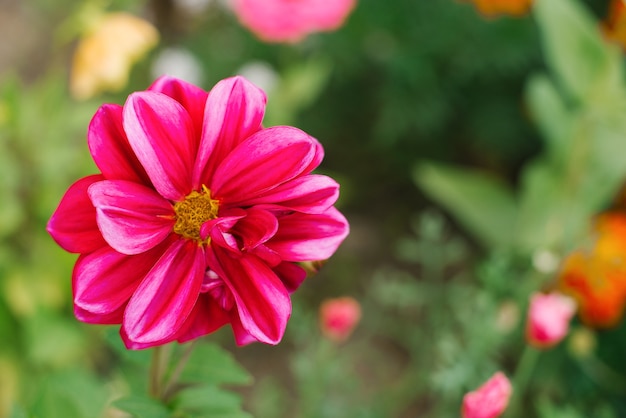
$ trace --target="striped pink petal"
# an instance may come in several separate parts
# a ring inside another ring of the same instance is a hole
[[[107,180],[98,182],[90,186],[88,192],[92,202],[96,209],[98,226],[108,244],[120,253],[131,255],[141,253],[149,250],[163,241],[171,232],[175,222],[175,215],[172,205],[153,190],[145,186],[139,184],[121,180]]]
[[[127,99],[123,111],[123,125],[134,153],[142,164],[156,189],[164,197],[173,201],[181,200],[191,192],[191,174],[196,153],[193,122],[189,114],[182,105],[173,99],[161,93],[147,91],[134,93]]]
[[[204,250],[193,241],[180,239],[173,242],[143,280],[131,298],[126,309],[122,326],[129,341],[138,344],[158,345],[174,340],[192,311],[198,298],[205,270],[205,261]]]

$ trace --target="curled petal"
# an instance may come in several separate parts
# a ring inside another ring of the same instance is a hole
[[[292,180],[281,185],[258,197],[247,202],[249,205],[260,205],[261,208],[272,209],[286,209],[306,213],[321,213],[325,211],[337,201],[339,194],[339,187],[338,183],[329,177],[321,175],[306,175]]]
[[[150,185],[150,181],[144,169],[131,148],[122,124],[122,107],[118,105],[106,104],[99,108],[90,123],[88,130],[88,145],[94,161],[106,179],[126,180]]]
[[[123,332],[129,347],[158,345],[171,341],[176,338],[193,309],[198,298],[205,270],[205,258],[203,249],[193,241],[180,239],[174,241],[167,249],[141,283],[131,298],[126,309],[123,322]]]
[[[138,254],[151,249],[164,240],[171,232],[175,222],[175,215],[171,204],[151,189],[136,183],[125,181],[114,181],[106,180],[92,184],[89,189],[89,195],[93,204],[96,208],[98,225],[107,243],[116,250],[124,254]]]
[[[297,213],[279,218],[279,229],[276,234],[266,245],[280,255],[284,261],[304,261],[325,260],[333,254],[349,233],[349,226],[347,221],[337,209],[332,207],[322,214],[303,214]]]
[[[218,164],[240,143],[256,132],[260,130],[265,110],[266,100],[265,93],[242,77],[238,76],[220,81],[209,93],[204,112],[204,124],[193,177],[194,189],[199,188],[202,184],[206,184],[212,176]]]
[[[234,297],[238,316],[242,326],[248,334],[258,341],[269,344],[277,344],[282,339],[291,310],[291,302],[286,288],[276,274],[263,262],[255,256],[247,255],[235,259],[218,248],[214,249],[215,258],[210,265],[219,265],[222,271],[216,270],[230,289]]]
[[[222,198],[225,205],[246,205],[248,201],[256,198],[268,192],[278,186],[302,174],[309,166],[315,157],[317,148],[317,141],[299,129],[290,127],[274,127],[261,130],[236,147],[222,162],[216,170],[210,187],[216,198]]]
[[[151,85],[148,90],[162,93],[172,98],[181,104],[187,111],[191,117],[194,128],[194,139],[199,140],[204,118],[204,110],[207,99],[208,93],[204,90],[182,80],[169,76],[162,76]]]
[[[104,179],[102,175],[93,175],[81,179],[71,185],[63,197],[58,207],[51,217],[47,225],[47,231],[58,244],[67,251],[75,253],[88,253],[107,245],[100,232],[96,220],[96,210],[91,201],[87,192],[91,185]]]
[[[133,93],[127,100],[123,110],[123,125],[126,132],[131,146],[159,194],[168,199],[174,201],[180,200],[191,192],[191,173],[196,153],[193,122],[189,114],[182,105],[173,99],[163,94],[149,91]]]
[[[117,311],[126,304],[152,266],[164,251],[163,246],[159,246],[148,252],[139,255],[131,256],[122,254],[106,246],[90,254],[80,256],[75,266],[73,274],[73,282],[74,304],[83,311],[88,312],[95,316],[104,317]]]
[[[83,309],[76,305],[74,307],[74,314],[77,319],[82,322],[93,324],[100,324],[105,325],[120,324],[122,321],[125,305],[121,306],[114,311],[109,313],[103,314],[93,313]]]
[[[259,209],[252,208],[247,210],[246,216],[237,223],[234,227],[235,234],[241,237],[243,244],[243,250],[248,250],[253,249],[269,240],[275,234],[278,229],[278,221],[274,215],[267,211]]]

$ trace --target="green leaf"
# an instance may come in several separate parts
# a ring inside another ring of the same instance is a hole
[[[215,385],[226,384],[244,385],[252,382],[252,377],[244,368],[237,363],[232,354],[220,347],[219,345],[211,343],[199,343],[195,348],[185,369],[182,375],[182,381],[197,382],[204,384],[211,384]]]
[[[610,89],[610,85],[621,77],[619,68],[620,62],[620,54],[617,48],[606,43],[601,34],[597,23],[590,13],[583,8],[579,1],[569,0],[536,0],[534,10],[543,38],[543,44],[547,62],[558,79],[560,85],[572,98],[580,100],[591,94],[596,94],[602,84],[605,89]]]
[[[513,195],[504,183],[479,171],[461,169],[434,163],[421,163],[415,169],[413,175],[414,181],[427,195],[448,210],[459,222],[488,248],[510,245],[512,238],[512,227],[516,220],[517,212]]]
[[[228,418],[251,418],[251,415],[241,410],[241,405],[242,401],[240,396],[234,393],[226,391],[212,385],[203,385],[188,388],[179,392],[174,401],[175,408],[191,413],[195,417]]]
[[[111,405],[116,408],[129,413],[136,418],[167,418],[171,417],[171,411],[165,406],[159,402],[151,398],[140,396],[128,396],[114,401]]]

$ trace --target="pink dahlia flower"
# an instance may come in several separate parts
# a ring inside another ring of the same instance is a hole
[[[74,313],[80,321],[102,324],[121,324],[121,335],[128,348],[139,349],[175,341],[183,342],[209,333],[230,322],[238,345],[256,341],[275,345],[281,340],[291,311],[290,292],[295,291],[307,275],[297,262],[329,258],[348,234],[348,222],[333,206],[338,196],[338,184],[328,177],[311,173],[323,159],[323,150],[318,141],[296,128],[284,126],[265,128],[261,126],[266,100],[264,93],[240,76],[221,81],[209,92],[179,80],[166,77],[158,79],[148,90],[131,94],[123,106],[107,104],[98,109],[88,129],[88,146],[100,173],[79,180],[69,188],[47,225],[49,233],[65,250],[80,254],[73,272]]]
[[[356,0],[234,0],[233,8],[241,23],[261,39],[268,42],[298,42],[311,33],[325,31],[332,31],[337,29],[341,26],[356,4]]]
[[[496,372],[491,378],[475,391],[469,392],[463,397],[462,418],[497,418],[504,412],[508,405],[509,399],[512,393],[512,387],[507,377],[501,372]]]
[[[574,299],[557,292],[547,294],[536,293],[531,296],[526,329],[526,334],[528,342],[532,345],[538,348],[549,348],[559,343],[567,334],[569,330],[569,324],[576,311],[576,303]]]

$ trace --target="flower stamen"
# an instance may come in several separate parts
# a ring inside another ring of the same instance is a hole
[[[174,203],[174,209],[176,217],[176,221],[173,228],[174,232],[186,238],[195,240],[201,243],[208,243],[208,239],[204,240],[201,238],[200,231],[204,222],[217,218],[219,206],[219,201],[211,198],[211,192],[204,184],[201,191],[193,191],[181,201]]]

